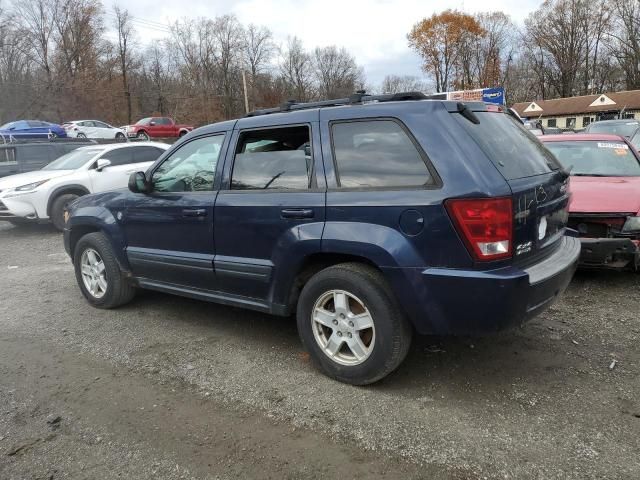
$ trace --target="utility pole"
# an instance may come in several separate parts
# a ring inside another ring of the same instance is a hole
[[[246,75],[244,70],[242,70],[243,89],[244,91],[245,113],[249,113],[249,107],[248,96],[246,79]]]

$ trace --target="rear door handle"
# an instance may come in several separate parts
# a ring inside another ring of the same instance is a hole
[[[314,211],[311,209],[282,209],[281,214],[282,218],[289,219],[309,219],[314,217]]]
[[[204,217],[208,214],[207,213],[206,209],[186,209],[182,210],[182,216],[185,217]]]

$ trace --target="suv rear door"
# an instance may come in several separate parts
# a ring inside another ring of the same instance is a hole
[[[296,268],[295,261],[301,261],[307,252],[319,252],[325,216],[325,185],[318,129],[318,111],[289,112],[278,116],[266,115],[240,120],[236,125],[225,163],[223,186],[218,196],[215,208],[215,227],[216,249],[215,266],[219,289],[227,294],[257,299],[264,305],[284,301],[276,294],[271,294],[271,285],[290,285],[290,277]]]

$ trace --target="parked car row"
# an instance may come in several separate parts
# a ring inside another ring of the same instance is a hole
[[[129,138],[135,138],[143,140],[149,140],[153,138],[180,138],[195,128],[191,125],[177,124],[171,117],[148,117],[140,120],[133,125],[125,126],[118,128],[99,120],[77,120],[64,122],[62,125],[38,120],[22,120],[10,122],[0,126],[0,141],[5,144],[18,139],[53,138],[63,138],[67,137],[78,138],[113,139],[125,140]]]

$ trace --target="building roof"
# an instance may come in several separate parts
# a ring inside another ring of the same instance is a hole
[[[618,111],[626,107],[627,110],[640,110],[640,90],[632,90],[612,93],[608,93],[548,100],[535,100],[531,102],[515,103],[513,107],[521,117],[550,117],[566,115],[584,114],[600,112],[613,110]]]

